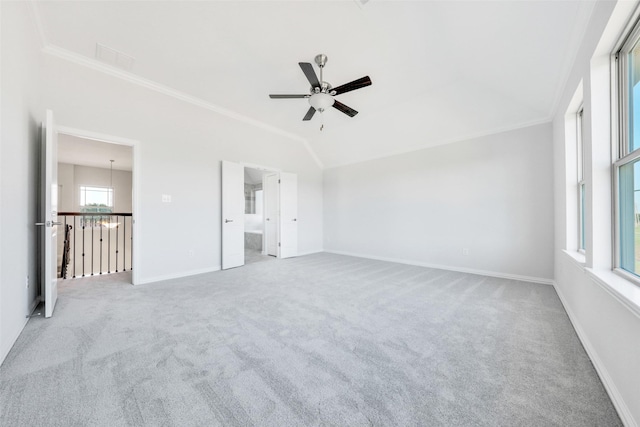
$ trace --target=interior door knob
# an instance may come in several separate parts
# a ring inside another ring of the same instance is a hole
[[[233,222],[233,220],[225,219],[225,223]]]

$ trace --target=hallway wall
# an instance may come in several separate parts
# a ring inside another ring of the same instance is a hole
[[[111,187],[111,173],[110,169],[68,164],[66,163],[58,163],[58,182],[61,187],[59,212],[80,212],[80,186],[86,186]],[[113,170],[113,182],[114,212],[123,213],[132,213],[132,173],[129,171]]]

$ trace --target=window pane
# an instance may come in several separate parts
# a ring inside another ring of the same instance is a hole
[[[640,43],[636,43],[631,51],[629,55],[629,78],[630,82],[629,89],[629,133],[628,148],[630,153],[640,147]]]
[[[586,196],[585,191],[585,184],[581,182],[579,192],[580,196],[579,205],[580,212],[579,225],[580,228],[579,233],[580,234],[579,239],[579,249],[585,250],[585,200]]]
[[[619,179],[620,243],[620,264],[622,268],[635,274],[640,274],[640,214],[639,210],[640,204],[640,161],[636,161],[620,167],[619,172]]]
[[[577,166],[578,172],[577,177],[578,181],[582,181],[584,174],[583,170],[584,170],[583,140],[583,111],[582,109],[578,112],[577,119]]]
[[[110,209],[106,210],[104,209],[113,207],[113,192],[112,188],[104,187],[88,187],[82,186],[80,189],[80,205],[84,208],[94,208],[91,212],[110,212]],[[83,209],[83,212],[90,212],[87,209]]]

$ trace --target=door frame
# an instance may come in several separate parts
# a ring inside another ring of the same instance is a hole
[[[141,212],[139,200],[140,190],[140,166],[141,162],[140,155],[140,141],[81,129],[58,125],[56,133],[68,135],[90,140],[119,145],[123,145],[132,147],[132,159],[133,163],[132,178],[132,234],[136,239],[132,248],[132,258],[134,262],[132,270],[132,285],[140,284],[140,256],[141,240],[139,231],[138,220],[141,216]]]
[[[263,189],[264,191],[264,178],[267,173],[277,173],[278,175],[283,171],[280,169],[267,166],[252,164],[253,163],[240,162],[240,165],[244,168],[248,168],[255,169],[263,171],[263,175],[262,179]],[[264,256],[267,252],[266,247],[266,221],[263,213],[263,221],[262,227],[263,231],[262,240],[262,253]],[[281,257],[280,256],[280,252],[278,247],[277,254],[277,258]],[[266,202],[266,199],[263,199],[263,206]],[[278,239],[280,231],[278,225]],[[264,205],[263,207],[263,211],[264,213]]]
[[[279,245],[281,228],[280,225],[280,188],[276,181],[276,194],[272,197],[276,197],[277,212],[277,218],[275,222],[276,232],[276,252],[275,257],[280,259],[280,247]],[[263,210],[264,214],[263,223],[263,255],[270,255],[268,250],[267,227],[267,212],[266,208],[267,204],[267,197],[263,197]],[[267,183],[267,179],[273,175],[278,182],[280,178],[280,172],[268,172],[263,175],[263,188],[266,195]]]

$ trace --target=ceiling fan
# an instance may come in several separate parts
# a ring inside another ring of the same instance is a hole
[[[359,112],[341,103],[334,98],[337,95],[365,87],[372,84],[369,75],[334,88],[328,83],[323,80],[323,69],[329,58],[323,54],[319,54],[314,59],[320,70],[320,77],[319,81],[311,63],[300,62],[299,65],[311,85],[310,94],[293,95],[295,94],[269,94],[270,98],[275,99],[300,98],[307,98],[311,106],[304,117],[303,121],[311,120],[317,110],[323,112],[327,108],[331,106],[351,117],[355,116]]]

